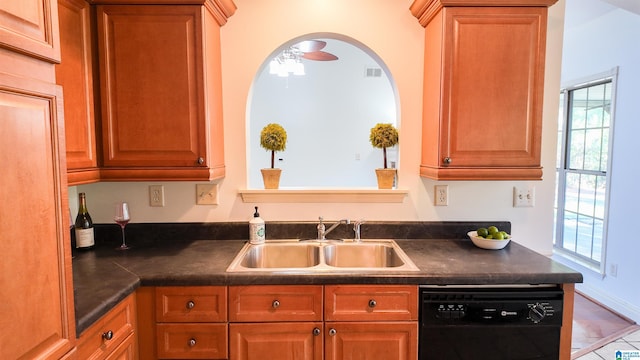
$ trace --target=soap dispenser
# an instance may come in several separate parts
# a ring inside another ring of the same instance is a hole
[[[260,244],[265,242],[265,223],[258,212],[258,206],[255,207],[255,212],[252,218],[249,223],[249,239],[251,244]]]

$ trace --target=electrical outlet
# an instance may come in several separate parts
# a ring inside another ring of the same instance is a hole
[[[609,267],[609,275],[613,277],[617,277],[618,269],[618,264],[610,264]]]
[[[218,184],[196,184],[196,205],[218,205]]]
[[[448,185],[435,185],[434,196],[435,200],[435,206],[447,206],[448,204]]]
[[[149,188],[149,205],[153,207],[163,207],[164,205],[164,189],[163,185],[150,185]]]
[[[534,207],[535,201],[535,186],[531,185],[526,186],[519,186],[521,187],[515,186],[513,189],[513,207]]]

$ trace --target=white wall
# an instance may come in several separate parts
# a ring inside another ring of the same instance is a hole
[[[640,45],[640,15],[616,8],[599,0],[566,0],[567,28],[565,32],[562,66],[562,80],[563,84],[604,72],[619,66],[615,104],[613,146],[609,206],[609,222],[605,263],[607,271],[605,275],[574,265],[585,276],[585,283],[577,288],[640,323],[640,288],[638,280],[640,273],[640,243],[635,227],[640,199],[640,192],[637,186],[640,169],[638,145],[638,135],[640,131]],[[617,267],[617,276],[612,276],[611,267]]]
[[[75,204],[78,190],[87,192],[89,209],[96,222],[110,222],[112,203],[118,199],[125,199],[132,203],[132,222],[211,222],[248,220],[255,204],[243,203],[236,191],[247,186],[246,143],[246,121],[247,101],[253,77],[264,59],[271,51],[290,39],[307,33],[328,32],[344,34],[365,44],[378,54],[389,67],[398,88],[400,112],[400,152],[399,187],[410,191],[402,204],[260,204],[260,214],[267,221],[313,221],[321,214],[328,220],[346,217],[372,220],[413,221],[505,220],[512,222],[514,240],[544,254],[551,254],[552,240],[555,152],[564,8],[564,0],[551,7],[549,13],[542,149],[543,181],[531,182],[536,188],[536,205],[532,208],[512,208],[512,187],[521,183],[512,181],[440,182],[449,185],[449,207],[433,207],[433,187],[437,182],[419,177],[424,30],[408,10],[413,0],[333,0],[311,1],[267,0],[234,0],[239,10],[222,29],[223,93],[225,144],[227,175],[220,183],[219,206],[195,206],[195,183],[152,183],[165,185],[166,207],[158,208],[148,206],[148,183],[100,183],[70,188],[71,204]]]

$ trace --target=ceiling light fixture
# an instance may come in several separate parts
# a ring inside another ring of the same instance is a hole
[[[302,53],[297,47],[289,47],[281,52],[279,55],[272,59],[269,65],[269,70],[270,74],[275,74],[281,77],[287,77],[291,74],[300,76],[305,74],[304,64],[301,61]]]

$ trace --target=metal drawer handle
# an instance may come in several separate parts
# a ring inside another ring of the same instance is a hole
[[[197,163],[200,165],[202,165],[204,162],[204,158],[202,157],[200,157],[197,159]]]
[[[316,336],[320,335],[321,331],[320,329],[316,327],[316,328],[313,329],[313,335]]]
[[[194,347],[196,344],[196,339],[192,338],[188,341],[188,345],[191,347]]]
[[[102,338],[106,340],[110,340],[113,339],[113,331],[109,330],[102,334]]]
[[[335,336],[337,333],[337,331],[333,328],[332,327],[329,331],[329,335],[331,336]]]
[[[275,309],[279,307],[280,306],[280,302],[278,300],[274,300],[272,304],[272,307]]]
[[[191,300],[186,303],[186,308],[189,309],[193,309],[195,306],[195,302]]]
[[[446,157],[443,159],[443,163],[446,165],[447,165],[451,164],[452,160],[450,157]]]
[[[371,309],[372,308],[376,307],[377,303],[376,300],[372,299],[370,301],[369,299],[368,305]]]

